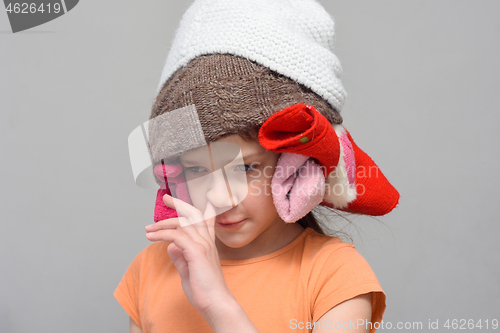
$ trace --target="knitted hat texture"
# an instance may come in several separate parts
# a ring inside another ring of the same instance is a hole
[[[159,92],[167,80],[180,68],[187,65],[190,61],[203,54],[228,53],[246,58],[298,82],[309,88],[327,101],[336,111],[340,112],[344,104],[346,93],[339,77],[341,70],[340,62],[333,52],[334,30],[334,20],[316,0],[196,0],[185,13],[181,21],[163,69],[157,92]]]
[[[273,113],[298,103],[311,104],[333,124],[342,124],[342,118],[326,101],[310,89],[284,76],[245,58],[228,54],[212,54],[199,56],[184,67],[179,69],[167,82],[158,95],[152,111],[149,127],[149,142],[154,165],[158,164],[162,159],[166,161],[173,160],[184,152],[205,145],[227,135],[240,133],[251,128],[259,128]]]

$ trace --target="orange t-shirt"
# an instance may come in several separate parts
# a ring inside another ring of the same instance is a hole
[[[260,332],[276,332],[311,331],[314,324],[321,328],[334,327],[335,323],[318,320],[329,310],[344,301],[366,293],[373,292],[371,324],[376,327],[381,320],[386,307],[386,296],[369,264],[356,250],[352,244],[343,242],[339,238],[322,235],[307,227],[297,238],[284,247],[272,253],[256,258],[241,260],[221,260],[222,270],[227,284],[233,295]],[[144,332],[212,332],[210,326],[190,303],[184,295],[179,274],[170,260],[167,251],[168,242],[156,242],[149,245],[137,255],[130,265],[113,294],[125,310]]]

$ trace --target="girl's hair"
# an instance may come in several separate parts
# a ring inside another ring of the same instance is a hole
[[[319,233],[325,235],[325,233],[319,224],[319,223],[312,211],[308,213],[303,217],[299,220],[296,222],[298,223],[304,228],[310,227],[310,228]]]

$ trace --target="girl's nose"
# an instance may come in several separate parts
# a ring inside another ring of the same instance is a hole
[[[235,195],[231,193],[230,187],[226,180],[223,173],[220,168],[211,174],[212,179],[211,180],[210,187],[207,193],[207,199],[216,207],[218,211],[222,212],[228,209],[234,208],[238,203],[237,199]]]

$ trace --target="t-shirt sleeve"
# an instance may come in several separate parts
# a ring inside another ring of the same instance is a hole
[[[141,329],[142,329],[139,312],[139,296],[140,274],[142,259],[144,251],[141,251],[134,259],[126,271],[114,292],[114,296],[123,308]]]
[[[378,327],[381,320],[386,307],[386,296],[381,287],[373,271],[366,260],[360,255],[352,244],[345,243],[338,248],[329,253],[326,258],[318,263],[318,269],[314,272],[317,283],[313,289],[312,300],[313,322],[319,321],[322,316],[335,306],[345,301],[360,295],[372,292],[372,310],[371,325]],[[372,333],[376,331],[374,328],[369,331]]]

